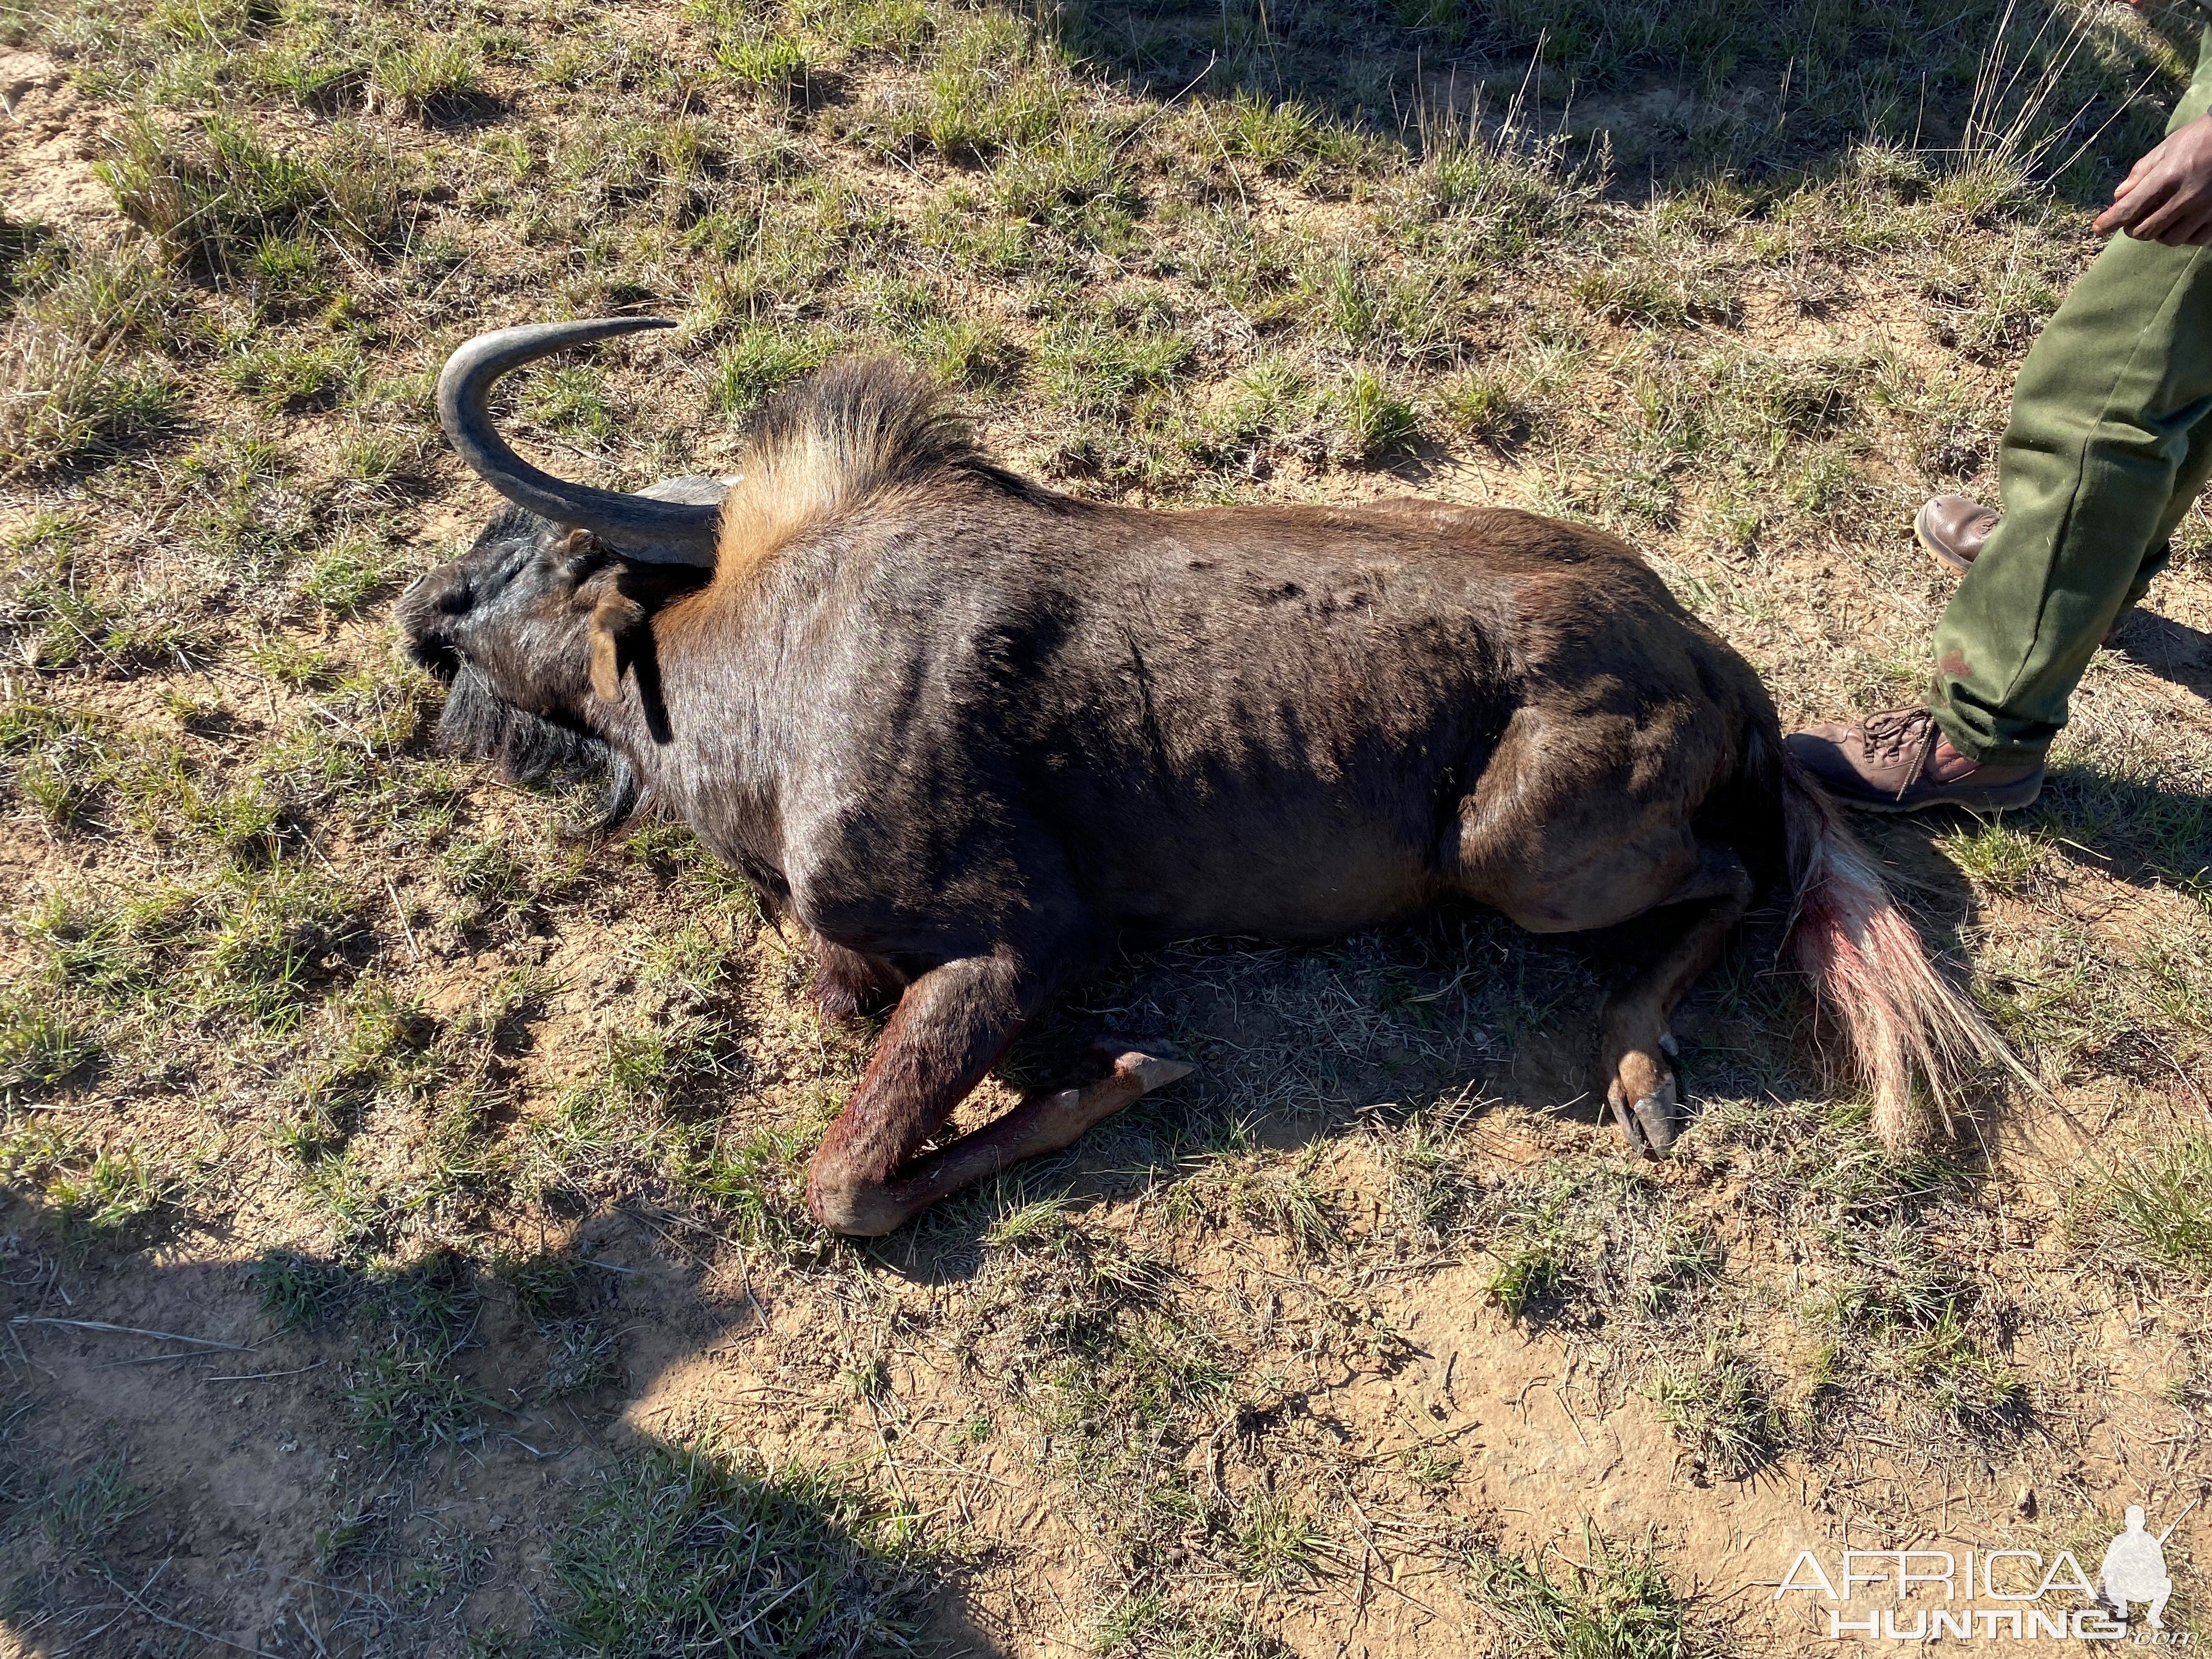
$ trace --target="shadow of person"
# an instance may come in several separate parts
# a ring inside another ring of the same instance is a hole
[[[2136,888],[2200,889],[2212,872],[2212,796],[2181,783],[2100,769],[2071,761],[2054,767],[2036,805],[2019,816],[2019,826],[2044,838],[2059,856]]]
[[[25,1187],[0,1182],[0,1572],[10,1585],[7,1628],[66,1646],[90,1624],[167,1650],[182,1630],[211,1650],[444,1655],[476,1645],[599,1652],[720,1651],[728,1630],[750,1632],[747,1652],[999,1654],[977,1620],[964,1558],[918,1532],[904,1495],[879,1491],[813,1436],[774,1453],[715,1434],[631,1424],[627,1413],[677,1366],[758,1329],[758,1304],[716,1293],[710,1271],[619,1207],[590,1216],[562,1248],[523,1256],[448,1247],[399,1266],[274,1250],[250,1261],[156,1260],[129,1247],[157,1242],[163,1226],[146,1221],[97,1239]]]
[[[2125,623],[2118,648],[2129,662],[2212,702],[2212,635],[2148,610],[2138,610]]]

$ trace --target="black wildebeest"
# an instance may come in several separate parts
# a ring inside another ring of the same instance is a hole
[[[1540,933],[1597,929],[1662,908],[1679,925],[1602,1010],[1596,1079],[1626,1133],[1653,1152],[1672,1139],[1679,1096],[1668,1056],[1670,1012],[1762,890],[1791,896],[1795,951],[1837,1016],[1893,1147],[1925,1133],[1914,1074],[1944,1103],[1965,1065],[2009,1060],[1968,1005],[1936,975],[1875,868],[1783,746],[1775,712],[1754,671],[1680,605],[1626,545],[1599,531],[1512,511],[1391,500],[1355,508],[1262,507],[1153,512],[1083,501],[1029,483],[987,460],[927,380],[888,362],[835,364],[763,410],[732,485],[690,478],[631,495],[563,483],[524,463],[491,428],[484,398],[498,374],[546,353],[663,323],[629,318],[514,328],[471,340],[445,368],[440,412],[461,458],[509,501],[465,556],[418,579],[399,606],[411,654],[449,685],[442,738],[525,775],[592,756],[611,766],[609,821],[646,805],[679,817],[813,935],[823,1011],[893,1010],[863,1077],[811,1161],[807,1201],[823,1225],[880,1235],[936,1199],[1016,1160],[1058,1147],[1187,1066],[1135,1043],[1091,1085],[1036,1097],[927,1157],[921,1149],[1050,996],[1105,963],[1118,944],[1212,934],[1308,938],[1366,927],[1462,894]]]

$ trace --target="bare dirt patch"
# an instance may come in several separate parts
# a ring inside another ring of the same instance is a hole
[[[119,236],[125,225],[110,192],[91,169],[109,111],[80,98],[70,81],[66,65],[42,52],[0,51],[0,210],[18,221],[40,223],[89,239]]]

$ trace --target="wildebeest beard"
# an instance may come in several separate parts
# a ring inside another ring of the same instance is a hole
[[[592,734],[534,714],[501,698],[472,667],[463,665],[453,678],[436,732],[437,746],[445,752],[495,762],[509,780],[523,784],[552,777],[583,781],[604,774],[605,786],[597,817],[586,829],[599,834],[619,825],[633,814],[640,804],[640,779],[627,757]]]

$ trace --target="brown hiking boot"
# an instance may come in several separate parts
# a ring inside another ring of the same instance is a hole
[[[1998,511],[1959,495],[1942,495],[1930,499],[1917,511],[1913,526],[1915,538],[1938,563],[1954,575],[1964,576],[2000,519]]]
[[[2043,763],[2008,766],[1984,765],[1960,754],[1941,733],[1927,708],[1913,707],[1873,714],[1860,726],[1820,725],[1789,735],[1785,745],[1840,804],[1867,811],[1908,812],[1945,805],[1985,811],[2027,806],[2037,799],[2046,771]]]
[[[1954,575],[1964,576],[2001,520],[1998,511],[1960,495],[1942,495],[1931,498],[1920,507],[1913,524],[1914,538],[1938,564]],[[2100,640],[2100,648],[2117,648],[2129,613],[2125,609]]]

